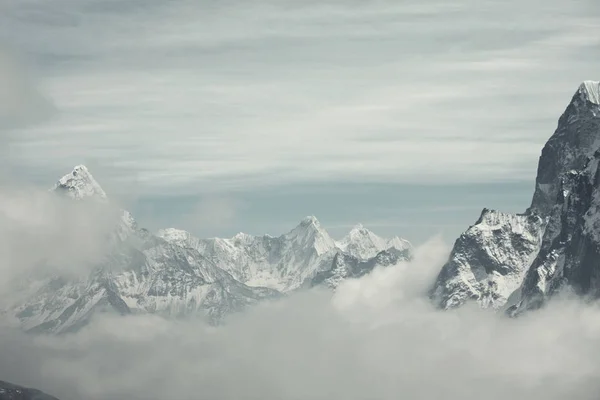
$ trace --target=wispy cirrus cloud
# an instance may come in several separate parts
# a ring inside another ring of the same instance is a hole
[[[554,128],[556,120],[581,80],[594,78],[599,55],[593,51],[600,43],[600,27],[594,23],[600,12],[594,1],[552,2],[533,0],[484,3],[466,0],[450,5],[432,0],[418,5],[388,1],[374,3],[306,2],[215,3],[179,0],[172,2],[123,2],[55,0],[43,3],[31,0],[4,6],[1,35],[34,56],[46,91],[56,103],[61,115],[50,124],[23,132],[15,146],[21,162],[36,168],[62,169],[91,156],[119,179],[136,179],[144,191],[179,190],[210,186],[214,190],[261,186],[293,181],[302,182],[360,180],[432,183],[531,180],[542,144]]]

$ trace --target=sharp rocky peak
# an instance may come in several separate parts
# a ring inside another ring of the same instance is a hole
[[[321,225],[317,218],[313,216],[308,216],[303,218],[299,225],[298,225],[284,236],[294,236],[310,234],[319,234],[329,236],[325,230]]]
[[[600,270],[598,266],[600,243],[600,216],[600,193],[597,189],[600,182],[600,81],[585,81],[579,86],[558,122],[557,128],[543,148],[539,161],[534,193],[530,208],[523,214],[508,214],[485,208],[476,222],[457,239],[449,259],[442,269],[430,295],[441,308],[454,308],[474,299],[483,307],[506,308],[512,316],[539,307],[552,295],[567,286],[583,294],[600,297]]]
[[[58,180],[53,189],[56,192],[61,192],[74,199],[79,200],[86,198],[94,198],[103,200],[107,200],[107,195],[91,174],[86,166],[82,165],[78,165],[68,174],[67,174]]]
[[[557,201],[561,184],[570,170],[581,170],[600,147],[600,82],[592,81],[585,81],[579,87],[565,111],[559,120],[557,128],[542,150],[539,160],[534,194],[530,208],[543,215],[549,215]]]

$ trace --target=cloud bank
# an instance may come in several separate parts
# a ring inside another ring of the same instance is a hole
[[[184,400],[196,398],[224,399],[426,399],[443,397],[449,399],[532,399],[597,398],[599,369],[600,311],[597,306],[566,299],[556,301],[545,309],[516,320],[469,307],[453,312],[443,312],[433,309],[424,295],[449,250],[436,238],[418,249],[413,263],[377,270],[360,280],[345,282],[335,295],[322,291],[303,292],[280,301],[259,306],[244,314],[232,316],[222,327],[209,327],[196,320],[168,321],[152,315],[128,317],[100,315],[78,333],[55,337],[25,336],[6,329],[0,331],[0,377],[40,388],[64,400],[87,399],[163,399]]]

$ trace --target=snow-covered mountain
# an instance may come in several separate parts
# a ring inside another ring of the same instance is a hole
[[[437,279],[431,296],[439,307],[446,309],[454,308],[463,304],[470,299],[476,300],[483,307],[501,308],[509,297],[520,285],[529,266],[538,252],[545,224],[542,218],[534,214],[512,215],[492,210],[484,209],[478,221],[458,238],[451,253],[449,260],[444,266]]]
[[[264,286],[287,292],[311,285],[317,273],[331,271],[337,268],[336,256],[342,254],[358,261],[371,261],[373,268],[378,265],[375,259],[380,252],[393,249],[397,252],[399,261],[409,259],[412,253],[412,245],[402,238],[383,239],[360,225],[351,230],[349,234],[339,242],[334,241],[313,215],[303,219],[300,224],[289,232],[277,237],[268,235],[256,236],[240,233],[232,238],[226,239],[221,238],[199,239],[184,231],[171,228],[159,231],[158,236],[181,247],[195,249],[240,281],[250,286]]]
[[[483,307],[505,308],[513,315],[542,305],[547,298],[562,288],[570,288],[578,293],[597,296],[600,292],[600,211],[598,207],[600,176],[598,165],[600,157],[600,82],[587,81],[581,84],[559,121],[555,132],[543,148],[539,162],[534,194],[531,205],[523,215],[511,215],[485,209],[480,219],[456,240],[449,260],[443,267],[431,292],[432,300],[442,308],[452,308],[462,305],[469,299],[475,300]]]
[[[337,247],[346,253],[356,258],[366,260],[374,257],[380,252],[385,250],[394,249],[401,251],[413,249],[411,245],[408,241],[398,237],[390,239],[385,239],[378,236],[369,230],[362,226],[362,224],[358,224],[351,230],[347,236],[340,241],[336,243]]]
[[[280,297],[283,293],[320,283],[312,279],[319,273],[336,277],[337,281],[362,275],[378,265],[386,266],[410,258],[412,249],[409,242],[399,238],[388,240],[379,237],[362,227],[355,228],[339,243],[333,240],[315,217],[307,217],[295,228],[279,237],[250,235],[241,233],[229,239],[199,239],[184,231],[175,229],[161,230],[155,235],[139,227],[131,214],[119,209],[115,225],[107,236],[107,254],[95,265],[90,274],[82,277],[49,276],[41,278],[35,283],[36,290],[9,308],[8,312],[16,317],[26,331],[59,333],[75,330],[85,324],[93,314],[98,312],[137,313],[157,313],[171,317],[199,314],[217,323],[226,314],[243,309],[262,300]],[[107,214],[114,211],[106,194],[85,166],[80,165],[59,180],[52,191],[80,204],[87,202],[106,209]],[[361,273],[340,273],[340,261],[342,257],[349,264],[361,263]],[[390,252],[390,257],[383,256],[381,252]]]
[[[332,260],[330,269],[320,271],[315,275],[311,282],[311,286],[324,285],[332,289],[336,289],[340,283],[347,279],[359,278],[371,272],[374,268],[379,266],[384,267],[394,266],[401,262],[412,260],[412,254],[410,249],[400,250],[394,247],[378,252],[374,257],[367,259],[362,259],[344,252],[337,252]]]
[[[16,316],[25,330],[61,333],[76,329],[85,324],[94,313],[108,311],[122,314],[137,313],[159,313],[173,317],[194,313],[207,316],[211,321],[216,321],[229,312],[240,310],[261,300],[281,296],[276,290],[259,287],[250,287],[238,281],[194,249],[179,247],[139,227],[129,212],[121,210],[119,219],[114,229],[106,239],[109,243],[107,254],[93,269],[90,275],[77,279],[61,276],[45,277],[42,282],[37,282],[38,289],[24,300],[10,307],[10,312]],[[107,196],[85,166],[77,166],[71,173],[60,179],[53,189],[56,193],[64,194],[77,201],[98,201],[106,206],[107,214],[112,212]]]

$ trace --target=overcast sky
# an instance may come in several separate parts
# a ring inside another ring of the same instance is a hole
[[[417,243],[441,231],[449,241],[476,220],[483,206],[514,212],[525,210],[532,196],[537,157],[581,80],[600,79],[600,4],[597,0],[409,1],[296,1],[18,0],[0,0],[0,40],[3,57],[17,63],[17,69],[0,65],[0,95],[10,93],[15,72],[29,72],[28,80],[49,102],[44,108],[34,100],[34,111],[44,110],[45,121],[8,131],[4,169],[14,178],[48,186],[78,163],[86,163],[108,193],[131,208],[143,225],[153,228],[172,226],[184,228],[203,236],[232,235],[239,231],[279,234],[291,228],[305,215],[314,214],[338,237],[358,221],[384,235],[399,234]]]

